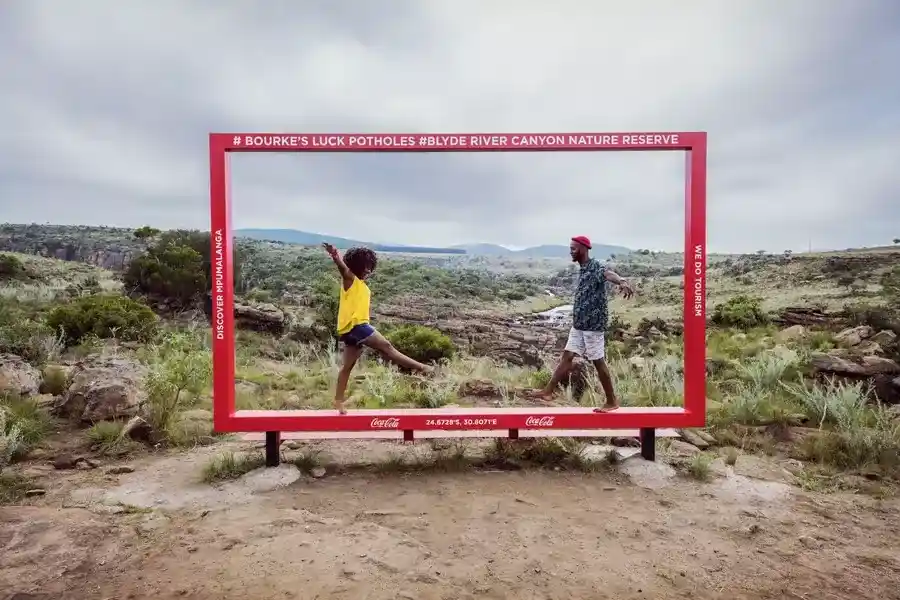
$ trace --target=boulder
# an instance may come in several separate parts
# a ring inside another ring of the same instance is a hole
[[[777,339],[782,342],[788,342],[803,339],[808,335],[808,329],[803,325],[797,324],[788,327],[778,332],[776,336]]]
[[[239,328],[278,334],[284,333],[287,329],[289,320],[284,310],[272,304],[259,304],[254,306],[236,303],[234,307],[235,325]]]
[[[871,337],[870,341],[877,344],[881,346],[888,346],[896,342],[898,336],[894,331],[888,330],[882,330],[876,334]]]
[[[835,341],[846,346],[852,347],[857,346],[864,340],[866,340],[874,334],[873,328],[867,325],[862,325],[846,329],[845,329],[835,335]]]
[[[42,379],[41,372],[36,368],[17,355],[7,354],[0,354],[0,392],[11,392],[23,396],[30,396],[38,394]]]
[[[56,405],[54,411],[58,416],[75,419],[89,423],[133,417],[139,412],[146,399],[143,386],[146,369],[143,365],[127,359],[115,358],[75,364],[70,388]]]
[[[839,355],[836,350],[830,353],[814,353],[810,363],[814,371],[821,375],[837,377],[858,381],[868,381],[873,385],[876,399],[887,404],[900,404],[900,364],[890,359],[884,357],[869,355],[854,359]]]

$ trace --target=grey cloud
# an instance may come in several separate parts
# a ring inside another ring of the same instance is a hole
[[[900,87],[893,73],[900,50],[900,11],[891,0],[700,1],[681,5],[665,1],[609,5],[563,0],[553,5],[527,0],[406,0],[377,5],[363,0],[251,3],[225,0],[104,2],[100,0],[14,0],[0,8],[0,137],[0,220],[203,227],[208,223],[206,134],[210,131],[402,132],[704,130],[710,132],[709,237],[711,250],[803,249],[811,238],[819,248],[888,243],[900,233],[900,169]],[[521,245],[564,242],[575,230],[610,243],[677,250],[682,246],[683,157],[673,154],[590,154],[416,155],[238,155],[232,160],[236,226],[291,227],[377,241],[440,244],[482,241]]]

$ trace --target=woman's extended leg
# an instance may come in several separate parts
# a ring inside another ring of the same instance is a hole
[[[345,400],[345,395],[350,375],[363,350],[362,346],[352,345],[345,345],[342,354],[342,364],[337,379],[335,392],[334,405],[340,414],[346,414],[346,410],[344,406]]]
[[[376,331],[364,340],[361,343],[376,350],[381,353],[384,357],[398,365],[406,368],[424,373],[430,373],[434,371],[433,367],[425,365],[405,355],[399,351],[382,335]]]

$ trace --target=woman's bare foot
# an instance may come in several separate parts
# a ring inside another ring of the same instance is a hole
[[[344,404],[344,401],[338,400],[336,399],[334,402],[334,408],[342,415],[346,415],[347,411]]]
[[[605,413],[614,411],[620,407],[617,401],[612,403],[607,403],[600,407],[595,408],[592,412],[599,413]]]

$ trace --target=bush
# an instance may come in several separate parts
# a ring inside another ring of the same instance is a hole
[[[0,353],[7,353],[19,356],[31,363],[39,364],[55,356],[61,348],[61,344],[49,327],[34,318],[13,300],[0,298]]]
[[[15,279],[21,277],[25,274],[25,267],[19,258],[11,254],[0,253],[0,280],[7,279]]]
[[[209,289],[209,281],[206,273],[204,273],[202,256],[192,248],[174,245],[150,249],[147,254],[138,257],[131,262],[123,278],[125,286],[151,298],[163,299],[180,306],[187,306],[197,301]]]
[[[425,363],[433,363],[438,361],[451,359],[455,353],[455,348],[451,339],[446,335],[435,329],[418,325],[403,325],[392,330],[385,337],[401,352],[417,361]]]
[[[317,323],[330,329],[336,331],[341,289],[341,284],[339,279],[328,275],[324,275],[316,280],[312,286],[311,295],[311,300]]]
[[[769,322],[768,316],[761,307],[761,299],[743,295],[738,295],[715,307],[711,319],[714,324],[724,327],[732,327],[745,330],[765,325]]]
[[[158,234],[157,242],[148,249],[147,253],[132,260],[123,277],[125,286],[149,297],[165,300],[179,306],[187,306],[197,301],[209,291],[212,279],[211,240],[209,232],[174,230]],[[242,251],[235,246],[232,259],[235,289],[240,289]]]
[[[176,416],[179,412],[192,406],[198,396],[210,382],[212,367],[212,356],[202,339],[185,332],[169,334],[161,343],[150,348],[148,360],[150,367],[145,383],[148,396],[147,413],[151,424],[155,430],[162,433],[168,438],[172,432],[171,428],[177,424]]]
[[[47,324],[52,330],[61,332],[64,337],[66,345],[75,345],[87,336],[92,335],[102,339],[113,338],[129,341],[141,341],[151,339],[157,330],[158,324],[156,316],[149,307],[140,302],[124,296],[105,294],[86,296],[76,299],[69,304],[57,307],[49,313],[46,320]]]
[[[900,266],[895,266],[889,271],[883,274],[881,280],[882,292],[889,302],[895,305],[900,302]]]

